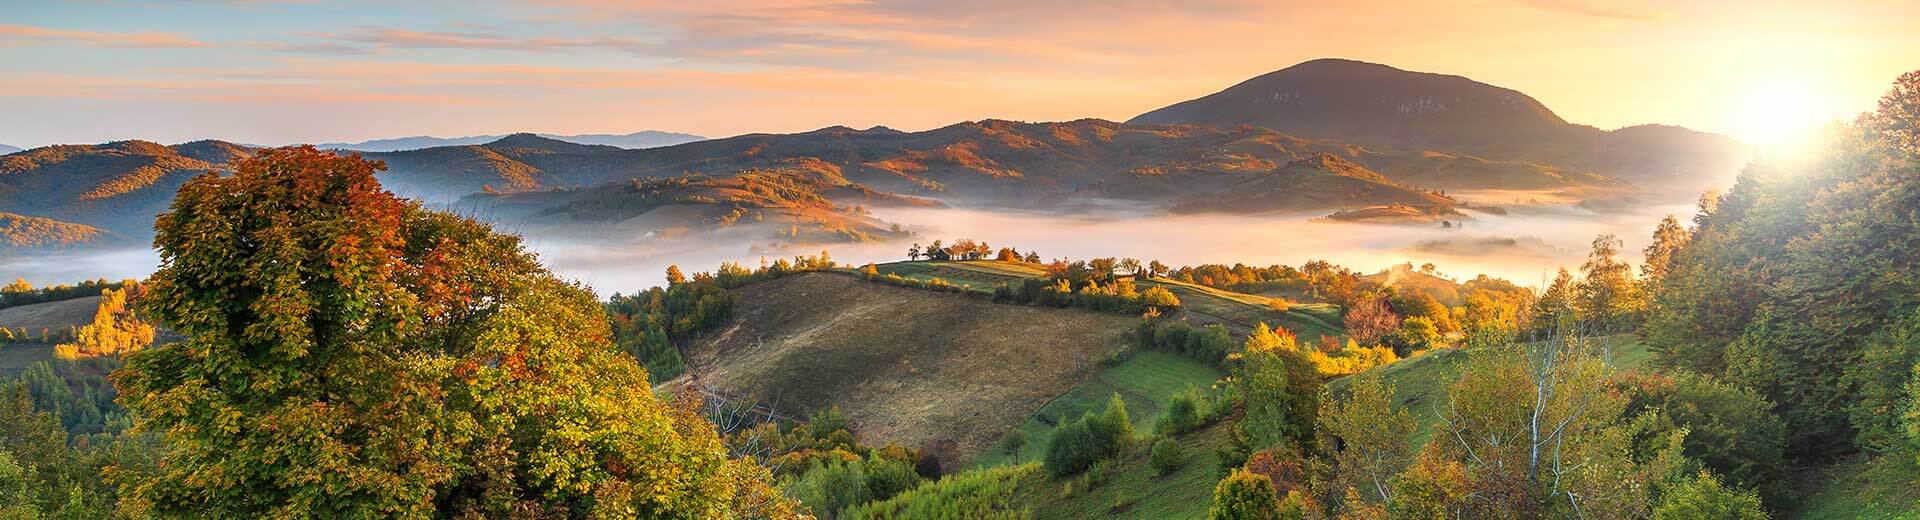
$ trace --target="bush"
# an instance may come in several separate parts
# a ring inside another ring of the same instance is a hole
[[[1658,520],[1702,519],[1706,518],[1734,520],[1759,520],[1768,518],[1756,493],[1725,488],[1712,474],[1704,471],[1696,476],[1665,490],[1653,512],[1653,517]]]
[[[1070,475],[1088,468],[1122,450],[1130,441],[1132,430],[1124,403],[1116,393],[1112,396],[1106,409],[1097,415],[1089,413],[1074,421],[1061,423],[1056,429],[1048,444],[1044,465],[1048,473],[1056,478]]]
[[[1196,389],[1189,388],[1185,391],[1174,395],[1156,426],[1157,433],[1164,435],[1171,435],[1183,433],[1197,429],[1202,423],[1201,400]]]
[[[1150,451],[1150,464],[1158,475],[1167,475],[1177,470],[1183,465],[1186,454],[1177,441],[1171,438],[1162,438],[1153,445]]]

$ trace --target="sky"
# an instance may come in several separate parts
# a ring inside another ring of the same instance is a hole
[[[452,136],[527,131],[570,134],[667,130],[717,137],[758,132],[798,132],[834,125],[922,130],[985,117],[1039,122],[1093,117],[1118,121],[1165,105],[1215,92],[1250,77],[1314,58],[1341,57],[1463,76],[1529,93],[1570,121],[1609,129],[1644,123],[1677,124],[1765,144],[1804,128],[1867,110],[1900,72],[1920,68],[1920,3],[1907,0],[1845,2],[1536,0],[1284,1],[996,0],[946,1],[784,0],[441,2],[0,0],[0,143],[25,146],[138,138],[172,144],[205,137],[268,145],[420,135]]]

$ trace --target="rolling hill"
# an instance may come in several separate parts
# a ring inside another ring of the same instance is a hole
[[[0,157],[0,206],[11,212],[96,227],[137,237],[149,235],[154,216],[166,208],[179,186],[195,175],[224,170],[227,162],[252,154],[247,148],[219,141],[199,141],[171,146],[143,141],[122,141],[97,145],[60,145],[44,147]]]
[[[909,235],[896,226],[867,215],[867,207],[940,207],[937,201],[882,192],[845,180],[832,165],[798,162],[773,169],[745,171],[726,177],[695,175],[654,179],[637,179],[592,187],[512,193],[485,193],[466,196],[455,206],[463,212],[480,215],[523,231],[547,236],[668,238],[707,233],[727,233],[798,244],[850,242],[897,238]]]
[[[1319,153],[1272,170],[1254,174],[1218,192],[1197,195],[1174,206],[1173,211],[1182,213],[1219,212],[1247,214],[1256,213],[1313,211],[1382,205],[1398,205],[1439,208],[1435,210],[1450,212],[1455,201],[1444,196],[1403,186],[1351,161],[1327,153]]]
[[[503,135],[475,135],[471,136],[445,138],[429,136],[417,136],[371,140],[352,143],[325,143],[316,145],[317,148],[371,152],[387,152],[437,147],[486,144],[507,137]],[[587,134],[573,135],[535,134],[541,137],[580,144],[612,146],[629,149],[640,149],[674,145],[707,139],[701,136],[690,134],[648,130],[626,134]]]
[[[1100,360],[1125,347],[1136,318],[1108,313],[999,304],[940,292],[888,286],[837,273],[807,273],[737,288],[735,318],[688,349],[689,382],[785,409],[816,410],[833,404],[842,408],[862,442],[890,442],[932,450],[946,467],[961,467],[991,447],[1000,435],[1025,423],[1031,414],[1100,370]]]
[[[86,247],[124,244],[129,242],[121,235],[92,226],[4,212],[0,212],[0,252],[14,253],[82,248]]]
[[[1523,93],[1458,76],[1408,71],[1378,64],[1342,59],[1317,59],[1252,78],[1219,92],[1143,113],[1128,122],[1144,124],[1196,124],[1227,128],[1250,124],[1309,138],[1319,138],[1393,150],[1427,150],[1495,159],[1547,164],[1566,171],[1595,171],[1635,182],[1658,182],[1663,189],[1678,183],[1687,187],[1729,179],[1751,155],[1751,150],[1728,137],[1670,126],[1646,125],[1607,131],[1568,122],[1540,102]]]

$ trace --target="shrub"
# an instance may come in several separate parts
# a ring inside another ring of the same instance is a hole
[[[1756,493],[1725,488],[1712,474],[1705,471],[1664,491],[1652,514],[1658,520],[1700,519],[1759,520],[1768,518]]]
[[[1208,513],[1209,520],[1264,520],[1277,518],[1276,495],[1271,483],[1264,477],[1236,470],[1216,485],[1213,504]]]
[[[1156,426],[1157,433],[1164,435],[1171,435],[1188,432],[1198,428],[1202,423],[1201,400],[1196,389],[1190,388],[1185,391],[1175,394],[1169,402],[1167,409],[1163,414]]]
[[[1162,438],[1153,445],[1150,451],[1150,464],[1158,475],[1167,475],[1177,470],[1183,465],[1186,454],[1177,441],[1171,438]]]

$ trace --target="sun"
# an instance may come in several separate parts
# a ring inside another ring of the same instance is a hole
[[[1791,79],[1775,79],[1758,82],[1746,92],[1736,106],[1738,112],[1733,119],[1735,124],[1731,131],[1737,138],[1754,145],[1765,147],[1793,145],[1815,129],[1832,121],[1837,116],[1825,95],[1805,82]]]

